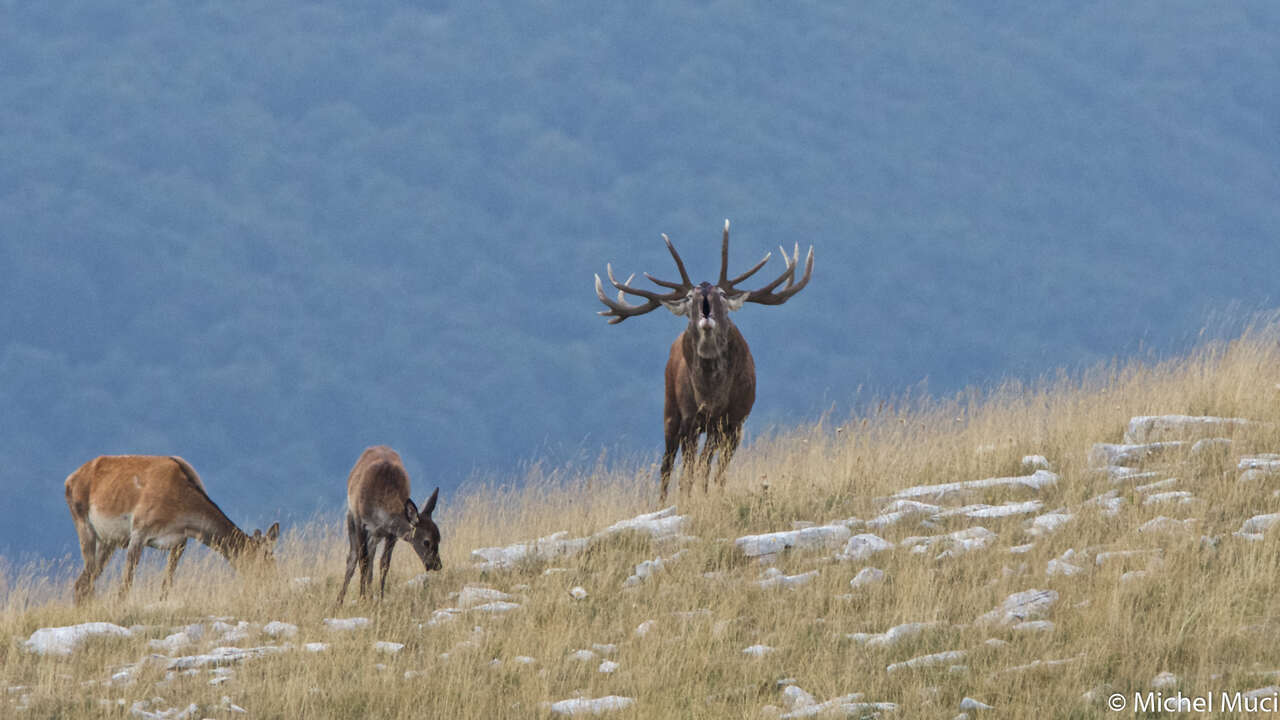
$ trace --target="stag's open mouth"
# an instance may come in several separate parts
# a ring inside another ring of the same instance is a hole
[[[702,314],[702,318],[710,318],[711,314],[711,306],[708,298],[704,295],[701,306]]]

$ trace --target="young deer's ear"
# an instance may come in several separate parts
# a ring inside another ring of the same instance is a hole
[[[266,537],[268,541],[273,543],[277,541],[280,533],[280,526],[278,522],[276,522],[267,530]]]
[[[437,502],[439,490],[438,486],[433,492],[429,499],[425,503],[422,512],[422,514],[429,517],[432,514]]]
[[[415,526],[418,524],[420,516],[417,508],[411,499],[406,498],[404,508],[406,518],[410,525]]]

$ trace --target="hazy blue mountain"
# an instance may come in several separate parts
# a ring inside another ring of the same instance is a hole
[[[869,398],[920,386],[940,394],[1141,352],[1184,348],[1214,311],[1268,307],[1280,254],[1280,9],[1269,3],[982,3],[980,8],[869,3],[469,3],[151,2],[106,8],[96,3],[0,3],[0,483],[13,501],[0,517],[0,555],[65,553],[75,546],[61,481],[81,463],[103,452],[176,453],[191,461],[230,516],[247,527],[341,508],[346,472],[364,446],[385,441],[404,454],[419,495],[440,483],[444,500],[472,474],[517,479],[521,460],[595,458],[602,449],[658,459],[663,362],[682,322],[663,311],[610,327],[598,316],[591,278],[610,261],[618,271],[675,275],[658,233],[669,233],[695,276],[714,279],[722,218],[733,219],[733,265],[741,270],[780,244],[817,248],[813,283],[784,307],[747,307],[736,317],[757,356],[760,392],[747,432],[851,410]]]

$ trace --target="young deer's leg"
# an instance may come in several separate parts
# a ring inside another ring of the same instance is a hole
[[[373,533],[366,530],[362,533],[363,548],[360,560],[360,595],[362,599],[369,595],[373,576],[373,568],[372,564],[376,551],[379,538]]]
[[[363,542],[360,538],[360,528],[352,515],[349,511],[346,515],[346,526],[349,548],[344,579],[336,604],[341,605],[358,562],[363,546]]]
[[[385,587],[387,575],[391,561],[393,548],[396,542],[396,537],[393,535],[387,535],[384,541],[381,560],[380,564],[381,568],[381,576],[379,596],[380,601],[385,595]]]
[[[183,540],[171,548],[169,554],[164,581],[162,582],[161,597],[165,597],[172,585],[177,565],[186,548],[187,540]]]

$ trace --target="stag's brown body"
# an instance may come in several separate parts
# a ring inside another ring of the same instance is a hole
[[[196,538],[239,566],[246,555],[269,560],[271,546],[279,535],[278,522],[265,535],[257,530],[251,537],[238,528],[209,497],[202,481],[190,464],[178,457],[128,455],[96,457],[79,468],[65,480],[66,499],[76,528],[85,567],[75,584],[75,599],[79,603],[92,595],[93,585],[114,552],[121,547],[127,550],[122,596],[128,592],[144,546],[170,550],[164,586],[169,588],[178,562],[189,538]]]
[[[812,247],[807,255],[804,276],[797,282],[794,274],[799,263],[798,245],[790,258],[782,251],[786,268],[779,277],[759,290],[745,291],[734,287],[761,269],[769,259],[768,255],[745,273],[731,280],[727,277],[729,224],[726,219],[721,252],[721,268],[717,285],[704,282],[694,287],[671,241],[662,235],[681,275],[681,282],[664,281],[645,274],[653,282],[672,291],[666,294],[636,288],[615,279],[609,266],[606,271],[612,285],[619,290],[616,302],[605,295],[600,278],[596,276],[597,297],[610,309],[601,312],[614,324],[664,305],[674,314],[688,317],[689,324],[672,345],[665,376],[664,429],[665,448],[660,473],[660,499],[665,501],[676,454],[682,454],[685,462],[680,488],[687,492],[699,476],[706,491],[713,456],[719,452],[716,474],[717,485],[723,486],[725,470],[741,439],[743,425],[755,401],[755,365],[746,341],[728,315],[748,302],[770,305],[779,305],[807,285],[814,265]],[[625,293],[647,299],[645,303],[632,305],[625,302]],[[706,438],[699,455],[697,442],[704,434]],[[774,292],[785,280],[786,286]]]
[[[410,481],[399,454],[387,446],[375,446],[364,450],[349,474],[348,485],[346,522],[349,550],[344,581],[336,603],[342,604],[356,566],[360,568],[360,597],[368,595],[372,579],[372,562],[378,543],[382,542],[380,597],[385,595],[385,584],[396,539],[403,539],[413,547],[427,570],[440,570],[439,554],[440,533],[431,516],[437,501],[438,487],[419,511],[410,498]]]

